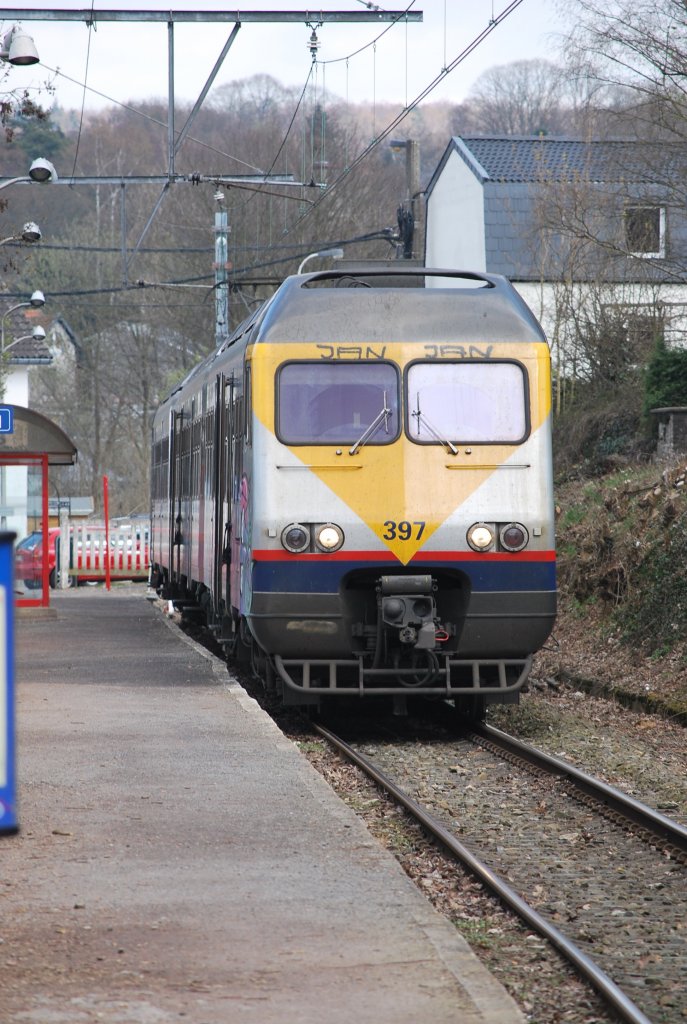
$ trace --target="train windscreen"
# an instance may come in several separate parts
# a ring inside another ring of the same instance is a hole
[[[278,378],[277,401],[277,434],[282,441],[291,444],[315,444],[319,443],[356,444],[364,437],[364,444],[389,444],[399,435],[399,376],[397,368],[391,363],[315,362],[288,362],[281,367]]]
[[[412,440],[421,443],[441,443],[446,440],[463,443],[520,443],[525,439],[528,429],[526,376],[521,365],[508,361],[470,362],[443,362],[416,362],[408,368],[406,384],[407,391],[408,433]]]

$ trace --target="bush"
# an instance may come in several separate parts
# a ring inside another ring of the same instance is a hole
[[[627,642],[651,653],[666,653],[684,638],[687,627],[687,515],[683,514],[666,529],[653,537],[645,547],[643,558],[635,570],[632,591],[619,619]]]
[[[643,410],[646,417],[652,408],[660,408],[676,406],[687,406],[687,350],[667,347],[666,342],[662,339],[657,342],[646,370]]]
[[[611,393],[580,389],[575,400],[554,421],[553,433],[554,445],[554,461],[557,477],[568,477],[574,472],[581,476],[594,477],[606,473],[629,461],[640,461],[646,458],[654,444],[648,441],[642,425],[642,390],[634,383]]]

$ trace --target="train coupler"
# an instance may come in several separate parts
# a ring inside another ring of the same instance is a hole
[[[377,587],[378,601],[378,612],[386,632],[396,639],[406,649],[413,648],[419,650],[435,650],[437,643],[437,614],[435,597],[436,583],[429,574],[397,576],[382,576]]]

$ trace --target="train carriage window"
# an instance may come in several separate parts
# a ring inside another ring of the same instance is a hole
[[[463,443],[498,443],[513,444],[522,442],[528,433],[527,382],[525,371],[520,364],[510,361],[468,362],[452,363],[443,362],[414,362],[407,371],[407,430],[411,439],[419,443],[437,444],[447,441]]]
[[[318,362],[304,361],[284,364],[279,371],[277,386],[277,436],[288,444],[355,444],[371,428],[366,444],[390,444],[399,435],[399,378],[397,368],[389,362]]]

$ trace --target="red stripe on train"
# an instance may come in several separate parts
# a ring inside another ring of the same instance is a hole
[[[536,551],[524,551],[515,553],[501,552],[491,552],[479,553],[471,551],[423,551],[414,555],[408,564],[416,562],[454,562],[477,561],[496,562],[500,561],[519,562],[555,562],[556,554],[554,550]],[[322,552],[293,553],[283,550],[253,550],[252,555],[253,560],[262,562],[295,560],[312,561],[316,560],[369,562],[399,562],[397,556],[389,550],[369,551],[339,551],[327,554]]]

